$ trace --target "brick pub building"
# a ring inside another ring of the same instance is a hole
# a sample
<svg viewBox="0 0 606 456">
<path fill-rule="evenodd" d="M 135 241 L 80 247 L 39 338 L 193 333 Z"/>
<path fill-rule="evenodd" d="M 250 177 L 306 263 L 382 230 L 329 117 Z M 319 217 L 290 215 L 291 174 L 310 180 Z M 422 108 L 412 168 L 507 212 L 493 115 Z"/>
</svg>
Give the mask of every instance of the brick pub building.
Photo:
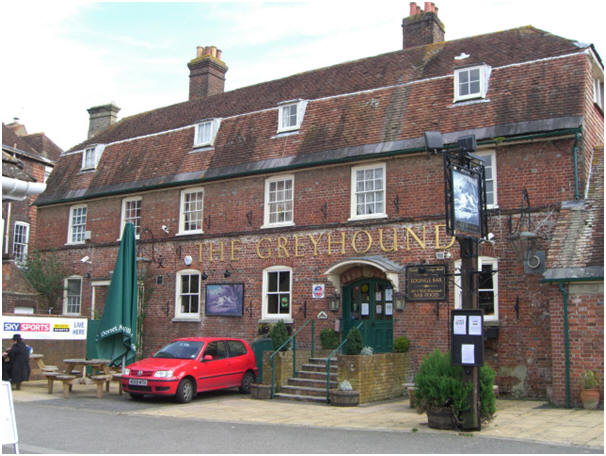
<svg viewBox="0 0 606 456">
<path fill-rule="evenodd" d="M 296 329 L 309 319 L 317 319 L 316 334 L 327 326 L 344 332 L 363 319 L 365 343 L 380 352 L 392 350 L 393 339 L 404 334 L 410 339 L 413 370 L 432 349 L 449 349 L 449 312 L 460 305 L 459 276 L 449 276 L 447 302 L 407 300 L 407 265 L 445 265 L 451 275 L 460 267 L 459 245 L 445 233 L 443 157 L 425 150 L 425 131 L 441 131 L 446 147 L 455 147 L 459 138 L 473 134 L 486 164 L 489 231 L 495 236 L 479 247 L 479 287 L 487 334 L 485 360 L 496 369 L 500 391 L 515 395 L 546 398 L 564 404 L 567 391 L 577 404 L 583 369 L 603 371 L 603 64 L 594 48 L 529 27 L 444 42 L 444 27 L 432 2 L 421 8 L 411 2 L 410 15 L 403 20 L 403 49 L 226 92 L 223 88 L 227 67 L 217 47 L 199 47 L 190 68 L 189 100 L 113 122 L 116 106 L 94 111 L 95 119 L 108 127 L 62 154 L 37 205 L 45 235 L 39 237 L 38 248 L 53 249 L 74 272 L 66 281 L 64 315 L 100 316 L 124 223 L 136 224 L 142 280 L 142 351 L 146 356 L 175 336 L 230 335 L 254 341 L 261 325 L 281 319 Z M 517 235 L 525 230 L 536 234 L 531 260 L 524 262 Z M 300 343 L 309 344 L 309 334 Z"/>
</svg>

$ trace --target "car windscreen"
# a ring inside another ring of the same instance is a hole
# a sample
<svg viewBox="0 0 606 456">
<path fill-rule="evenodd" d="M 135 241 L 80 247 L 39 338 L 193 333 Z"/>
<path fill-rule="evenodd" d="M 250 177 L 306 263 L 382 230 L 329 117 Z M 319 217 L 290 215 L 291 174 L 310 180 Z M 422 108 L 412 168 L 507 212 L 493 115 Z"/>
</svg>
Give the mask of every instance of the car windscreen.
<svg viewBox="0 0 606 456">
<path fill-rule="evenodd" d="M 188 359 L 195 359 L 198 355 L 204 344 L 203 342 L 193 341 L 176 341 L 167 345 L 154 354 L 153 358 L 165 358 Z"/>
</svg>

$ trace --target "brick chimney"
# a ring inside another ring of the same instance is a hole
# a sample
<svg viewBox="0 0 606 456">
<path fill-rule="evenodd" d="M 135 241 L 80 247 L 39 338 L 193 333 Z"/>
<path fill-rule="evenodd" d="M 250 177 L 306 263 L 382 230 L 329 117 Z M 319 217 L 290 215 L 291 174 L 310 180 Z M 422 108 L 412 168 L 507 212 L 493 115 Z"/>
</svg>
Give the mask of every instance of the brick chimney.
<svg viewBox="0 0 606 456">
<path fill-rule="evenodd" d="M 204 98 L 224 92 L 225 74 L 229 68 L 226 65 L 221 59 L 221 51 L 214 46 L 208 46 L 206 47 L 198 46 L 195 59 L 191 60 L 187 65 L 190 71 L 189 100 L 202 97 Z"/>
<path fill-rule="evenodd" d="M 402 23 L 403 33 L 403 49 L 440 42 L 444 41 L 444 26 L 438 18 L 438 9 L 433 2 L 424 2 L 424 11 L 414 2 L 410 2 L 410 13 L 409 17 L 404 18 Z"/>
<path fill-rule="evenodd" d="M 121 109 L 113 103 L 89 108 L 87 110 L 89 114 L 89 123 L 88 138 L 90 138 L 103 130 L 117 122 L 117 114 Z"/>
</svg>

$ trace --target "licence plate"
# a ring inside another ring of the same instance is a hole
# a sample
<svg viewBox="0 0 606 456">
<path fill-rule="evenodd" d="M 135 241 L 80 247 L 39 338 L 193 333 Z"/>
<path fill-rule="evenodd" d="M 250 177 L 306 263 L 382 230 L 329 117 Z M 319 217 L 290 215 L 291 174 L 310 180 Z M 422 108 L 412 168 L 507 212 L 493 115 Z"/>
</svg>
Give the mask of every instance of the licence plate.
<svg viewBox="0 0 606 456">
<path fill-rule="evenodd" d="M 147 380 L 145 379 L 131 379 L 133 378 L 129 379 L 129 385 L 136 385 L 143 386 L 147 386 Z"/>
</svg>

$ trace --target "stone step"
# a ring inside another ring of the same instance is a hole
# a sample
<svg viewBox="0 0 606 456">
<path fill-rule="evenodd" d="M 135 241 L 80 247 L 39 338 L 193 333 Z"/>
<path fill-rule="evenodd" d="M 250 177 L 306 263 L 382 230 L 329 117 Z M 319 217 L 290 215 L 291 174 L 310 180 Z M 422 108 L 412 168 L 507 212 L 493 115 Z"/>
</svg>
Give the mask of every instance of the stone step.
<svg viewBox="0 0 606 456">
<path fill-rule="evenodd" d="M 324 364 L 304 364 L 301 366 L 301 370 L 306 371 L 322 372 L 326 373 L 326 365 Z M 331 364 L 331 374 L 333 371 L 336 372 L 338 371 L 338 367 L 335 362 L 335 364 Z"/>
<path fill-rule="evenodd" d="M 294 394 L 283 393 L 281 392 L 275 394 L 274 397 L 276 399 L 283 399 L 288 400 L 303 401 L 319 403 L 326 403 L 326 397 L 313 396 Z"/>
<path fill-rule="evenodd" d="M 328 358 L 319 358 L 315 357 L 317 358 L 309 358 L 309 363 L 312 364 L 321 364 L 325 365 L 326 363 Z M 337 362 L 337 358 L 331 358 L 331 365 L 336 363 Z"/>
<path fill-rule="evenodd" d="M 322 388 L 301 386 L 291 386 L 287 385 L 280 388 L 280 394 L 285 394 L 307 396 L 318 397 L 322 397 L 326 398 L 326 387 Z"/>
<path fill-rule="evenodd" d="M 297 378 L 302 378 L 322 380 L 326 381 L 326 372 L 314 371 L 297 371 Z M 330 379 L 336 381 L 337 379 L 337 372 L 331 370 Z"/>
<path fill-rule="evenodd" d="M 302 387 L 326 388 L 326 379 L 311 379 L 298 377 L 296 378 L 288 378 L 288 386 Z M 338 386 L 338 382 L 335 380 L 330 382 L 331 388 L 335 388 Z"/>
</svg>

